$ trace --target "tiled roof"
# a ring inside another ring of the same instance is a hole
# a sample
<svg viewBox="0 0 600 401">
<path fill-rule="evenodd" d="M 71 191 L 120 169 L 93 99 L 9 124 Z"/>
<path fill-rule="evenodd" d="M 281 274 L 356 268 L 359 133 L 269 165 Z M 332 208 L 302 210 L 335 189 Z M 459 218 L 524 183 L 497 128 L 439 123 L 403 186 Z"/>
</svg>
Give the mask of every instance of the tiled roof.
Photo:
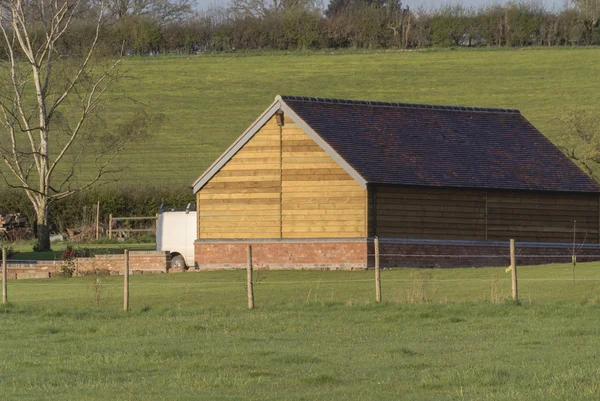
<svg viewBox="0 0 600 401">
<path fill-rule="evenodd" d="M 516 110 L 451 106 L 443 106 L 282 96 L 282 100 L 342 158 L 369 183 L 379 184 L 526 190 L 600 192 L 598 185 L 584 173 Z"/>
</svg>

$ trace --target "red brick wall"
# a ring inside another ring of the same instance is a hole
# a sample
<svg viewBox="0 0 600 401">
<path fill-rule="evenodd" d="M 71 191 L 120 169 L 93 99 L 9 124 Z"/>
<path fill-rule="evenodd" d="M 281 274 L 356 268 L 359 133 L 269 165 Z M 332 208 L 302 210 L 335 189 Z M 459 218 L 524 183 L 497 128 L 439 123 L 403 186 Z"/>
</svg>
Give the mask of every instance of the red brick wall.
<svg viewBox="0 0 600 401">
<path fill-rule="evenodd" d="M 339 269 L 348 270 L 365 268 L 367 257 L 367 243 L 365 239 L 347 240 L 279 240 L 270 240 L 226 241 L 204 240 L 197 241 L 195 245 L 195 260 L 200 270 L 241 269 L 247 266 L 247 246 L 252 244 L 253 256 L 253 264 L 256 269 Z"/>
<path fill-rule="evenodd" d="M 333 240 L 275 240 L 198 240 L 195 245 L 195 260 L 200 270 L 241 269 L 246 267 L 247 259 L 247 245 L 252 245 L 254 267 L 258 269 L 361 269 L 374 267 L 374 250 L 373 239 Z M 398 267 L 438 267 L 443 268 L 456 267 L 509 266 L 509 241 L 466 241 L 391 239 L 381 238 L 380 243 L 380 265 L 385 268 Z M 517 243 L 517 265 L 534 265 L 552 263 L 566 263 L 571 261 L 572 244 L 538 243 Z M 577 245 L 578 253 L 577 262 L 600 260 L 600 245 Z"/>
</svg>

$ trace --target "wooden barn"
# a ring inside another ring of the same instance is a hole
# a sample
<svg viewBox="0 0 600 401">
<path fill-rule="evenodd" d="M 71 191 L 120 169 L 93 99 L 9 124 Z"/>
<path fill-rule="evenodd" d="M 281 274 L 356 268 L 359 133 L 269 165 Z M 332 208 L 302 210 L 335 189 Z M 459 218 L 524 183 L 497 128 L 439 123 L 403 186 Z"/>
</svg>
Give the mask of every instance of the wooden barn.
<svg viewBox="0 0 600 401">
<path fill-rule="evenodd" d="M 511 238 L 549 253 L 548 247 L 559 249 L 576 238 L 578 242 L 597 245 L 600 241 L 600 188 L 516 110 L 277 96 L 274 102 L 193 185 L 197 200 L 198 231 L 195 245 L 197 267 L 201 269 L 244 267 L 246 244 L 255 244 L 255 261 L 264 268 L 363 268 L 367 266 L 373 237 L 377 236 L 395 252 L 407 252 L 456 252 L 471 246 L 479 252 L 486 252 Z M 403 265 L 403 260 L 394 260 L 389 265 Z"/>
</svg>

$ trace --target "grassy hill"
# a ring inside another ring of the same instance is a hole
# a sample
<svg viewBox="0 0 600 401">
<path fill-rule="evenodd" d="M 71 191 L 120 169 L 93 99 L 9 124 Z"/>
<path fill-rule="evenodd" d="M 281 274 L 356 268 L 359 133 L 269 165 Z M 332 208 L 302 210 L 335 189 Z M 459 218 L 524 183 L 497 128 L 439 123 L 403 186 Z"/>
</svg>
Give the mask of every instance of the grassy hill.
<svg viewBox="0 0 600 401">
<path fill-rule="evenodd" d="M 352 54 L 281 54 L 242 56 L 214 56 L 133 58 L 125 60 L 125 67 L 132 78 L 122 83 L 124 91 L 138 99 L 150 103 L 153 110 L 163 113 L 167 120 L 157 135 L 129 150 L 122 160 L 131 167 L 122 182 L 185 185 L 190 185 L 273 100 L 279 94 L 453 105 L 517 108 L 537 127 L 553 140 L 560 133 L 555 118 L 567 107 L 597 107 L 600 81 L 594 78 L 600 75 L 600 48 L 584 49 L 534 49 L 483 51 L 432 51 Z"/>
</svg>

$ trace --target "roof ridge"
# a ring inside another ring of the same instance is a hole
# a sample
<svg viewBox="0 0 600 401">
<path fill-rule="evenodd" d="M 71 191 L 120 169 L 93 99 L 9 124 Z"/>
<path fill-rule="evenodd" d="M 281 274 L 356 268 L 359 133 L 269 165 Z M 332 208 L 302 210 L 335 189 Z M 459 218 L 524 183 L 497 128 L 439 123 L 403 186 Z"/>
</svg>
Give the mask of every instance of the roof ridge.
<svg viewBox="0 0 600 401">
<path fill-rule="evenodd" d="M 438 105 L 416 104 L 393 102 L 388 102 L 361 100 L 352 100 L 328 98 L 308 97 L 300 96 L 280 95 L 281 99 L 284 101 L 296 101 L 318 103 L 335 104 L 359 106 L 371 106 L 397 108 L 422 109 L 427 110 L 452 111 L 474 112 L 495 113 L 521 114 L 518 109 L 490 108 L 461 106 L 450 106 Z"/>
</svg>

